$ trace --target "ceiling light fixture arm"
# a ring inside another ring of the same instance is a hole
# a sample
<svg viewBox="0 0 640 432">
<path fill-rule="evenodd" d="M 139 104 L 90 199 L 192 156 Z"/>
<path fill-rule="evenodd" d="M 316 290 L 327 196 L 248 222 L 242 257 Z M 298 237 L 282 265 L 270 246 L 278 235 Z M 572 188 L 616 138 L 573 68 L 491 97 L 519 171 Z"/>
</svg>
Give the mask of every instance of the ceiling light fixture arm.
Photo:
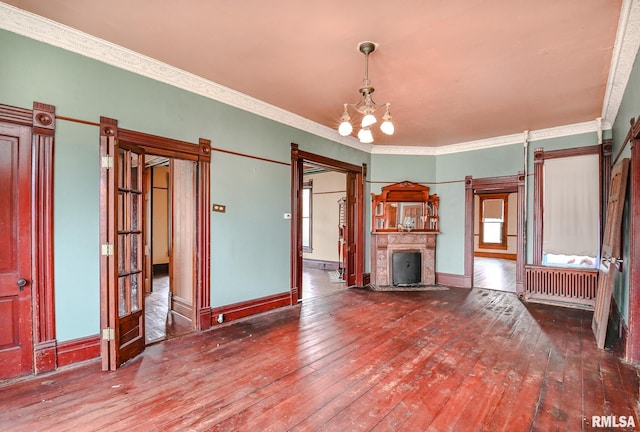
<svg viewBox="0 0 640 432">
<path fill-rule="evenodd" d="M 345 103 L 340 125 L 338 131 L 343 137 L 351 134 L 353 129 L 347 107 L 350 107 L 363 116 L 361 124 L 362 128 L 358 134 L 360 141 L 364 143 L 369 143 L 373 142 L 373 137 L 369 127 L 378 122 L 373 114 L 383 106 L 386 108 L 381 129 L 385 134 L 391 135 L 394 131 L 394 127 L 391 121 L 390 104 L 377 105 L 373 99 L 371 94 L 376 90 L 370 83 L 368 75 L 368 61 L 369 55 L 377 49 L 377 43 L 366 41 L 359 44 L 358 48 L 365 56 L 365 73 L 362 86 L 358 90 L 361 95 L 361 99 L 355 104 Z"/>
</svg>

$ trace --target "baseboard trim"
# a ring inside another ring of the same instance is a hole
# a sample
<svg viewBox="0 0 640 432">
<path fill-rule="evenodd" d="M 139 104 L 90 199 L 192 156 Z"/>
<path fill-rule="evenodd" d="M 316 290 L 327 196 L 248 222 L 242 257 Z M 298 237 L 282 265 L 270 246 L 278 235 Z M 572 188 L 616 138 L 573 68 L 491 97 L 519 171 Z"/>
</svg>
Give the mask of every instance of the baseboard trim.
<svg viewBox="0 0 640 432">
<path fill-rule="evenodd" d="M 36 343 L 34 347 L 34 372 L 37 374 L 48 372 L 55 370 L 57 366 L 56 360 L 56 349 L 57 341 L 53 339 L 46 341 Z"/>
<path fill-rule="evenodd" d="M 57 366 L 60 367 L 75 363 L 93 359 L 99 357 L 101 345 L 99 335 L 92 335 L 59 343 L 57 347 Z"/>
<path fill-rule="evenodd" d="M 331 261 L 312 259 L 303 259 L 303 267 L 323 269 L 326 270 L 338 270 L 339 266 L 339 262 Z"/>
<path fill-rule="evenodd" d="M 450 274 L 437 272 L 436 275 L 436 283 L 438 284 L 456 287 L 465 287 L 465 276 L 463 275 Z"/>
<path fill-rule="evenodd" d="M 224 318 L 223 322 L 227 322 L 268 311 L 278 308 L 291 305 L 291 292 L 286 292 L 278 294 L 248 301 L 214 308 L 211 309 L 211 325 L 216 326 L 222 324 L 217 321 L 218 316 L 222 314 Z"/>
<path fill-rule="evenodd" d="M 481 252 L 478 251 L 474 252 L 474 257 L 493 258 L 504 259 L 513 260 L 513 261 L 517 260 L 517 254 L 508 253 L 490 252 Z"/>
</svg>

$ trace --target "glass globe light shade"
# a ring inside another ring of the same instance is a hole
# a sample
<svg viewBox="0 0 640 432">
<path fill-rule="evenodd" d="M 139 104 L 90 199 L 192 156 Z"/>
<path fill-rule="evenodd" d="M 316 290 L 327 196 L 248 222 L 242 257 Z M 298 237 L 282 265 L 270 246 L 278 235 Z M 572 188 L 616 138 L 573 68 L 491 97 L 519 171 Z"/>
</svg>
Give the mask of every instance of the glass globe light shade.
<svg viewBox="0 0 640 432">
<path fill-rule="evenodd" d="M 362 128 L 358 133 L 358 137 L 360 142 L 363 143 L 372 143 L 373 141 L 373 136 L 371 130 L 368 128 Z"/>
<path fill-rule="evenodd" d="M 347 136 L 351 134 L 353 130 L 353 128 L 350 122 L 346 121 L 342 121 L 339 126 L 338 131 L 341 136 Z"/>
<path fill-rule="evenodd" d="M 380 127 L 380 128 L 382 132 L 388 135 L 393 135 L 394 131 L 394 127 L 393 123 L 389 120 L 384 120 Z"/>
<path fill-rule="evenodd" d="M 366 128 L 376 123 L 378 121 L 377 120 L 373 114 L 369 113 L 363 117 L 362 122 L 361 124 L 362 128 Z"/>
</svg>

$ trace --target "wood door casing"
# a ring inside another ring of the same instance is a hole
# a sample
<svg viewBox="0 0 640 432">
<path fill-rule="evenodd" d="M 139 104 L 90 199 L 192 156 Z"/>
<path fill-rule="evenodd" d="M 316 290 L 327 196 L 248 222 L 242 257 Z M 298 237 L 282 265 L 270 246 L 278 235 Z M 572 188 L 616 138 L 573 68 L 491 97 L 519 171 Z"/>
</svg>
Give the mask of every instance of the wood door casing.
<svg viewBox="0 0 640 432">
<path fill-rule="evenodd" d="M 621 228 L 627 184 L 627 180 L 629 164 L 629 159 L 622 159 L 612 170 L 607 206 L 606 220 L 601 251 L 601 261 L 598 274 L 598 286 L 596 296 L 596 301 L 592 323 L 592 327 L 598 348 L 604 348 L 613 286 L 615 281 L 616 260 L 621 258 Z"/>
<path fill-rule="evenodd" d="M 211 327 L 210 288 L 210 225 L 209 204 L 210 200 L 209 187 L 210 175 L 211 141 L 203 138 L 196 144 L 119 128 L 117 120 L 105 117 L 100 117 L 100 155 L 103 166 L 109 166 L 108 158 L 115 155 L 118 146 L 131 150 L 134 149 L 158 156 L 188 160 L 197 163 L 196 176 L 195 261 L 195 278 L 196 292 L 193 299 L 195 312 L 197 330 L 205 330 Z M 128 321 L 128 326 L 118 326 L 117 315 L 118 308 L 115 288 L 117 280 L 118 270 L 113 256 L 102 253 L 100 261 L 100 309 L 102 370 L 116 369 L 125 361 L 124 354 L 130 355 L 139 348 L 144 350 L 144 316 L 141 312 L 137 325 L 133 320 Z M 103 168 L 101 176 L 100 241 L 102 249 L 115 244 L 117 205 L 116 181 L 119 158 L 115 157 L 110 168 Z M 121 345 L 120 334 L 126 334 L 128 340 L 126 349 L 117 356 L 115 345 Z M 142 293 L 142 281 L 137 292 Z M 140 226 L 144 227 L 144 217 Z M 141 159 L 140 167 L 144 166 Z M 142 202 L 139 209 L 143 209 Z M 142 245 L 139 250 L 144 251 Z"/>
<path fill-rule="evenodd" d="M 346 197 L 347 201 L 346 208 L 346 217 L 347 223 L 345 228 L 346 234 L 345 238 L 346 242 L 346 286 L 356 286 L 358 267 L 356 264 L 356 253 L 358 249 L 357 240 L 357 232 L 359 225 L 357 220 L 358 212 L 358 202 L 357 198 L 358 188 L 358 176 L 350 171 L 346 177 Z"/>
<path fill-rule="evenodd" d="M 0 254 L 0 379 L 8 378 L 28 373 L 33 371 L 33 339 L 32 326 L 33 320 L 31 270 L 31 130 L 29 126 L 0 124 L 0 203 L 0 236 L 3 240 Z"/>
<path fill-rule="evenodd" d="M 303 161 L 334 171 L 345 173 L 351 176 L 347 183 L 347 188 L 351 190 L 352 200 L 347 199 L 347 225 L 352 225 L 345 227 L 347 246 L 351 237 L 351 248 L 347 247 L 346 272 L 348 285 L 362 285 L 365 275 L 363 274 L 364 264 L 364 182 L 366 175 L 366 164 L 359 166 L 299 150 L 298 145 L 291 143 L 291 212 L 292 210 L 290 263 L 291 269 L 291 303 L 295 304 L 302 299 L 302 211 Z M 349 253 L 353 254 L 349 258 Z"/>
</svg>

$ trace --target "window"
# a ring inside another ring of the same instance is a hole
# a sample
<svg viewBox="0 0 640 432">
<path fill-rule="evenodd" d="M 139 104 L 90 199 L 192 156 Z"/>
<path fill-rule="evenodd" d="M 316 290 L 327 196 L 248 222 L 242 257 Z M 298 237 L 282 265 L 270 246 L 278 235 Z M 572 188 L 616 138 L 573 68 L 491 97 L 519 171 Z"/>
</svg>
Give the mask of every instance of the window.
<svg viewBox="0 0 640 432">
<path fill-rule="evenodd" d="M 543 264 L 554 265 L 586 267 L 595 267 L 599 250 L 599 230 L 600 194 L 599 159 L 597 154 L 591 154 L 546 160 L 544 164 L 543 203 L 543 235 L 542 242 Z"/>
<path fill-rule="evenodd" d="M 302 242 L 303 252 L 312 252 L 312 179 L 307 182 L 303 183 L 302 198 Z"/>
<path fill-rule="evenodd" d="M 600 241 L 602 226 L 602 203 L 607 201 L 609 170 L 611 158 L 610 140 L 597 145 L 548 151 L 541 148 L 534 150 L 534 190 L 533 265 L 540 265 L 597 268 L 600 254 Z"/>
<path fill-rule="evenodd" d="M 507 220 L 508 208 L 508 194 L 483 194 L 479 196 L 479 223 L 479 229 L 480 233 L 479 248 L 503 249 L 507 249 L 507 228 L 508 224 Z"/>
</svg>

